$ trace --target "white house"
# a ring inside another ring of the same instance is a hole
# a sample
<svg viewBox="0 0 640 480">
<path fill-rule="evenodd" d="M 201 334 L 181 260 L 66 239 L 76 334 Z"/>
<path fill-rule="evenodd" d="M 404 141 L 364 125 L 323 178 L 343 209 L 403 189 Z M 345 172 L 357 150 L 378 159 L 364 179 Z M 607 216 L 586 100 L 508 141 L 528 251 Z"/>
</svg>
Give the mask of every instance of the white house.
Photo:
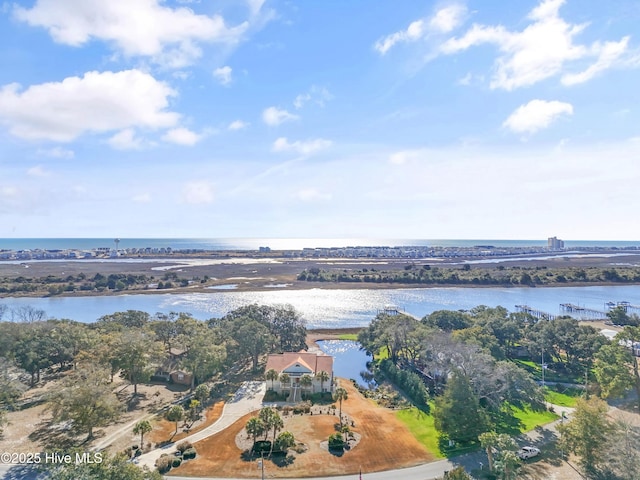
<svg viewBox="0 0 640 480">
<path fill-rule="evenodd" d="M 296 401 L 300 399 L 301 393 L 333 392 L 333 357 L 322 353 L 318 354 L 303 351 L 301 352 L 287 352 L 280 354 L 272 354 L 268 356 L 266 367 L 267 372 L 272 369 L 278 373 L 278 380 L 266 382 L 269 389 L 273 385 L 273 390 L 279 393 L 290 393 L 289 401 Z M 312 377 L 312 385 L 308 387 L 302 387 L 299 382 L 304 375 Z M 326 372 L 328 379 L 323 381 L 319 377 L 319 372 Z"/>
</svg>

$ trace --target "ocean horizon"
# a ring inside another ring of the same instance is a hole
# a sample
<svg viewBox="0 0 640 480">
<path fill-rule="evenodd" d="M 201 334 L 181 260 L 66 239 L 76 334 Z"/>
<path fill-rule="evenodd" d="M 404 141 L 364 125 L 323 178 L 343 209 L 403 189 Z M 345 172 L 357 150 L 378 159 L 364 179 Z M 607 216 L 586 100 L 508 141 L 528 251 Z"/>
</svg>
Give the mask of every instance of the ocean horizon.
<svg viewBox="0 0 640 480">
<path fill-rule="evenodd" d="M 262 247 L 268 247 L 273 250 L 301 250 L 305 248 L 335 248 L 365 246 L 380 246 L 395 247 L 410 246 L 433 247 L 456 247 L 491 246 L 498 248 L 503 247 L 543 247 L 547 245 L 547 239 L 514 240 L 510 239 L 403 239 L 381 238 L 118 238 L 118 248 L 170 248 L 174 250 L 202 250 L 211 251 L 232 250 L 245 251 L 256 250 Z M 114 248 L 116 237 L 112 238 L 0 238 L 0 250 L 63 250 L 67 249 L 86 250 L 101 248 Z M 640 247 L 640 241 L 618 240 L 564 240 L 566 249 L 587 247 L 610 248 Z"/>
</svg>

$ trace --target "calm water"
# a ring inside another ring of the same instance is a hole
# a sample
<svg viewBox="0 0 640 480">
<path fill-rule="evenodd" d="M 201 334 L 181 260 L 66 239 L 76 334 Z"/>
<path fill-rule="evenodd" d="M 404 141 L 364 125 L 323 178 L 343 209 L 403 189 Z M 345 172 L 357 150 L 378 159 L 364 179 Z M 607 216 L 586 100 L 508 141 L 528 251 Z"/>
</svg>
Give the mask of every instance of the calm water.
<svg viewBox="0 0 640 480">
<path fill-rule="evenodd" d="M 267 246 L 276 250 L 299 250 L 303 248 L 322 248 L 356 246 L 422 246 L 467 247 L 478 245 L 492 245 L 496 247 L 508 247 L 547 246 L 547 239 L 527 240 L 481 239 L 423 239 L 355 238 L 333 239 L 318 238 L 302 239 L 280 238 L 221 238 L 203 239 L 155 238 L 120 238 L 119 248 L 157 248 L 219 250 L 255 250 L 262 246 Z M 71 249 L 86 250 L 104 247 L 115 247 L 114 238 L 0 238 L 0 250 L 43 249 L 51 250 L 60 249 Z M 640 246 L 640 241 L 565 240 L 566 248 L 596 246 L 609 248 L 618 247 Z"/>
<path fill-rule="evenodd" d="M 452 310 L 473 308 L 478 305 L 496 306 L 501 305 L 512 311 L 517 304 L 525 304 L 548 313 L 558 314 L 560 303 L 571 303 L 598 310 L 604 310 L 606 301 L 628 301 L 635 305 L 640 305 L 640 286 L 594 286 L 590 287 L 508 288 L 460 288 L 386 289 L 375 290 L 359 289 L 316 289 L 302 290 L 272 289 L 260 292 L 239 292 L 231 290 L 220 290 L 207 293 L 37 298 L 0 298 L 0 303 L 8 306 L 9 310 L 28 305 L 45 311 L 49 317 L 71 319 L 91 323 L 103 315 L 131 309 L 152 313 L 187 312 L 199 319 L 219 317 L 238 307 L 254 303 L 271 305 L 290 304 L 300 312 L 310 328 L 347 327 L 366 326 L 381 308 L 388 304 L 397 305 L 401 310 L 420 318 L 434 311 L 444 309 Z"/>
<path fill-rule="evenodd" d="M 334 374 L 339 377 L 356 380 L 360 386 L 368 388 L 369 384 L 361 377 L 361 372 L 367 370 L 366 363 L 372 359 L 361 349 L 358 342 L 346 340 L 328 340 L 317 342 L 322 351 L 334 357 Z"/>
</svg>

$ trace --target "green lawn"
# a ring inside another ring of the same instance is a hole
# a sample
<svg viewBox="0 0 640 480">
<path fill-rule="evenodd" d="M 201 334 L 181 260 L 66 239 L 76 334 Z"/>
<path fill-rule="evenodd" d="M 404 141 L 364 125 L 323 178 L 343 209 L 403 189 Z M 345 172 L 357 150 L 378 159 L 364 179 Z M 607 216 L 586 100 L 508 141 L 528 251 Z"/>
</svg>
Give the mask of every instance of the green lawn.
<svg viewBox="0 0 640 480">
<path fill-rule="evenodd" d="M 431 453 L 437 458 L 443 458 L 446 456 L 440 451 L 439 442 L 439 436 L 434 426 L 434 420 L 432 415 L 425 413 L 415 407 L 408 409 L 396 411 L 396 417 L 406 425 L 417 440 Z M 434 408 L 431 402 L 429 407 Z"/>
<path fill-rule="evenodd" d="M 533 430 L 535 427 L 549 423 L 560 418 L 559 415 L 545 410 L 537 412 L 527 409 L 521 410 L 523 409 L 514 408 L 514 417 L 521 421 L 520 430 L 522 433 L 528 431 Z"/>
<path fill-rule="evenodd" d="M 545 400 L 550 403 L 561 406 L 568 407 L 575 407 L 577 399 L 581 397 L 583 392 L 577 389 L 567 389 L 559 388 L 557 392 L 556 388 L 545 387 Z"/>
<path fill-rule="evenodd" d="M 423 412 L 415 407 L 396 412 L 396 417 L 406 425 L 417 440 L 431 453 L 437 458 L 441 458 L 450 457 L 480 448 L 478 443 L 466 448 L 443 452 L 439 435 L 434 426 L 434 419 L 432 415 Z M 521 433 L 532 430 L 536 427 L 551 422 L 561 417 L 553 413 L 546 411 L 537 412 L 526 409 L 513 408 L 514 416 L 520 423 L 517 428 Z M 429 405 L 432 412 L 434 408 L 434 403 L 430 401 Z M 513 435 L 518 433 L 514 430 Z"/>
<path fill-rule="evenodd" d="M 358 334 L 353 334 L 347 333 L 345 334 L 340 334 L 338 338 L 340 340 L 346 340 L 357 341 L 358 337 Z"/>
</svg>

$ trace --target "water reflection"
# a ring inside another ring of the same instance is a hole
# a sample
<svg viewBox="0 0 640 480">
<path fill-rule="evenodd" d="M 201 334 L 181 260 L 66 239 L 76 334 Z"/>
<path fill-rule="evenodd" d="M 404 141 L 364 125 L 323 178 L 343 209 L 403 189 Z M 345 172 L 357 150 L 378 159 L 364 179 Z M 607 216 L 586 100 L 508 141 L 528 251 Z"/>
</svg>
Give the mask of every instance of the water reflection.
<svg viewBox="0 0 640 480">
<path fill-rule="evenodd" d="M 334 357 L 334 372 L 335 376 L 349 379 L 354 379 L 362 388 L 373 388 L 375 385 L 373 378 L 367 367 L 367 363 L 372 359 L 365 351 L 361 350 L 359 342 L 348 340 L 326 340 L 317 342 L 322 351 Z"/>
</svg>

